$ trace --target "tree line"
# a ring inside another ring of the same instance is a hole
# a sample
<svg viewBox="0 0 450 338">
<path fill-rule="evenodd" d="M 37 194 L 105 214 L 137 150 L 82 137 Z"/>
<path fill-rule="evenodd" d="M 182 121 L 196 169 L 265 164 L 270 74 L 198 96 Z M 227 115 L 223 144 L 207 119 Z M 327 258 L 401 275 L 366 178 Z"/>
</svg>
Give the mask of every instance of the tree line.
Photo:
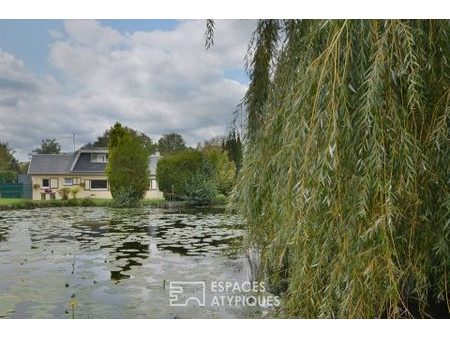
<svg viewBox="0 0 450 338">
<path fill-rule="evenodd" d="M 180 200 L 195 204 L 205 204 L 212 203 L 218 198 L 223 200 L 230 192 L 242 163 L 242 146 L 239 135 L 232 131 L 226 136 L 216 137 L 198 144 L 196 148 L 186 146 L 183 136 L 175 132 L 163 134 L 156 143 L 147 135 L 132 128 L 117 123 L 112 127 L 108 129 L 94 141 L 84 144 L 81 149 L 98 148 L 109 148 L 109 156 L 107 173 L 113 198 L 116 206 L 136 206 L 143 197 L 149 186 L 149 177 L 148 168 L 149 156 L 159 150 L 162 157 L 157 169 L 158 174 L 157 179 L 159 188 L 167 199 L 174 200 Z M 27 173 L 29 162 L 19 163 L 14 156 L 14 152 L 7 143 L 0 143 L 0 179 L 5 182 L 12 183 L 16 181 L 18 173 Z M 60 154 L 62 148 L 56 139 L 42 139 L 41 146 L 32 151 L 37 154 Z"/>
<path fill-rule="evenodd" d="M 123 207 L 138 206 L 149 186 L 149 156 L 156 150 L 160 151 L 162 157 L 157 164 L 157 180 L 159 188 L 167 200 L 178 200 L 197 205 L 214 203 L 219 198 L 224 199 L 230 192 L 234 184 L 239 167 L 242 161 L 238 154 L 242 155 L 242 150 L 237 150 L 239 142 L 234 132 L 227 137 L 212 139 L 198 145 L 196 149 L 186 146 L 184 139 L 180 134 L 174 133 L 165 134 L 159 139 L 157 144 L 153 144 L 149 138 L 117 123 L 91 146 L 107 145 L 109 149 L 109 156 L 107 171 L 112 196 L 114 200 L 113 205 L 117 207 Z"/>
</svg>

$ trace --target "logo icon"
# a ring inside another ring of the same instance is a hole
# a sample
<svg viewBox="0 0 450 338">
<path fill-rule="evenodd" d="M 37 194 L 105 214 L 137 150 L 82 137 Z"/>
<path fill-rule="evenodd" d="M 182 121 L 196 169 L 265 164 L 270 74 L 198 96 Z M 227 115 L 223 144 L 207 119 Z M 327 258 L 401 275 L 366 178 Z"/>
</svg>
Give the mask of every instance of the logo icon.
<svg viewBox="0 0 450 338">
<path fill-rule="evenodd" d="M 197 281 L 192 282 L 182 281 L 171 281 L 169 286 L 170 288 L 169 294 L 170 300 L 170 306 L 177 306 L 186 307 L 189 303 L 193 304 L 197 304 L 200 306 L 205 306 L 205 293 L 206 289 L 205 282 Z"/>
</svg>

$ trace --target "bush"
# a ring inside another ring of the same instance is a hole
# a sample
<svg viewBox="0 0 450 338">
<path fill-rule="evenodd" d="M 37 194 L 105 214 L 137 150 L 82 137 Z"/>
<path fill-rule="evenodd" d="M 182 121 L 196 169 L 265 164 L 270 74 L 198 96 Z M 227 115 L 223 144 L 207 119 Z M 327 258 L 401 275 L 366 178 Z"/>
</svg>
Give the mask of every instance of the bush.
<svg viewBox="0 0 450 338">
<path fill-rule="evenodd" d="M 135 192 L 129 187 L 121 187 L 116 191 L 115 196 L 111 203 L 111 206 L 115 208 L 139 207 L 141 206 L 140 199 L 136 199 Z"/>
<path fill-rule="evenodd" d="M 109 158 L 106 170 L 110 186 L 111 193 L 114 200 L 114 205 L 123 207 L 127 206 L 132 207 L 139 205 L 150 185 L 149 176 L 149 152 L 143 143 L 141 139 L 130 133 L 117 122 L 111 131 L 109 146 Z M 123 204 L 128 202 L 128 205 Z"/>
<path fill-rule="evenodd" d="M 217 190 L 214 184 L 210 178 L 200 172 L 198 172 L 191 176 L 189 180 L 185 184 L 182 199 L 190 204 L 199 205 L 210 204 L 214 201 L 217 194 Z"/>
<path fill-rule="evenodd" d="M 72 195 L 73 199 L 76 199 L 77 197 L 78 192 L 79 194 L 80 188 L 79 186 L 78 186 L 74 186 L 76 187 L 71 188 L 70 193 Z"/>
<path fill-rule="evenodd" d="M 0 184 L 5 184 L 16 183 L 17 181 L 17 174 L 15 171 L 9 170 L 0 170 Z"/>
<path fill-rule="evenodd" d="M 184 150 L 163 158 L 158 162 L 157 173 L 157 178 L 160 190 L 163 191 L 165 197 L 172 197 L 177 200 L 181 200 L 193 204 L 207 204 L 213 201 L 217 192 L 213 179 L 213 171 L 211 165 L 202 153 L 196 150 L 191 149 Z"/>
<path fill-rule="evenodd" d="M 173 193 L 173 198 L 180 200 L 185 193 L 184 189 L 185 189 L 190 178 L 197 172 L 202 170 L 203 159 L 201 153 L 195 150 L 184 150 L 169 156 L 164 157 L 158 162 L 157 169 L 157 178 L 159 189 L 163 192 L 166 197 Z"/>
<path fill-rule="evenodd" d="M 63 200 L 68 200 L 69 195 L 71 191 L 70 188 L 64 187 L 66 188 L 62 188 L 58 190 L 58 194 L 60 195 Z"/>
<path fill-rule="evenodd" d="M 80 205 L 86 207 L 91 206 L 95 206 L 95 202 L 91 199 L 93 198 L 86 197 L 82 199 L 81 198 L 81 202 Z"/>
<path fill-rule="evenodd" d="M 65 205 L 70 206 L 80 206 L 80 204 L 78 200 L 76 199 L 71 199 L 64 202 L 68 203 Z"/>
<path fill-rule="evenodd" d="M 234 185 L 236 173 L 236 167 L 234 163 L 229 158 L 227 152 L 220 147 L 212 146 L 208 146 L 204 148 L 203 147 L 202 151 L 209 163 L 211 167 L 212 173 L 212 178 L 215 185 L 218 191 L 224 195 L 228 195 Z"/>
<path fill-rule="evenodd" d="M 222 194 L 219 194 L 215 196 L 215 198 L 214 203 L 219 204 L 226 204 L 227 202 L 227 198 L 226 196 Z"/>
</svg>

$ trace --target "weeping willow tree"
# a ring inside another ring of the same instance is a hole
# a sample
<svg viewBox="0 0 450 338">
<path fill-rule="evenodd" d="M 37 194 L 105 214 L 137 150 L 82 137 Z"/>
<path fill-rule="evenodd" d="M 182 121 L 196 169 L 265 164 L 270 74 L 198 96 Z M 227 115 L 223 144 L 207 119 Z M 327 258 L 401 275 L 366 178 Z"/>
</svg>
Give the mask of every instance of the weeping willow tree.
<svg viewBox="0 0 450 338">
<path fill-rule="evenodd" d="M 234 205 L 246 219 L 249 245 L 259 249 L 263 269 L 273 289 L 284 294 L 284 312 L 286 316 L 314 317 L 424 317 L 433 315 L 432 307 L 438 305 L 444 308 L 447 316 L 450 308 L 448 288 L 450 215 L 450 140 L 449 101 L 450 21 L 428 21 L 354 20 L 348 21 L 294 20 L 260 20 L 251 42 L 248 67 L 251 82 L 244 101 L 248 116 L 248 133 L 244 163 L 233 197 Z"/>
</svg>

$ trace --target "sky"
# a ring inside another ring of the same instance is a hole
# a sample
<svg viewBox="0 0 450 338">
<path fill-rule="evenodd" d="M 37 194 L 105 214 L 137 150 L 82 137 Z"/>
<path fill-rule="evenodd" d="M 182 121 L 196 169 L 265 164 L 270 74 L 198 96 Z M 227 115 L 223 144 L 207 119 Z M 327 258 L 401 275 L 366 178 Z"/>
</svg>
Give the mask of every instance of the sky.
<svg viewBox="0 0 450 338">
<path fill-rule="evenodd" d="M 247 46 L 256 23 L 250 20 L 216 20 L 215 44 L 209 51 L 204 48 L 205 20 L 0 20 L 0 141 L 9 143 L 16 152 L 15 156 L 22 161 L 28 160 L 30 152 L 37 147 L 43 138 L 56 138 L 66 153 L 73 150 L 72 134 L 75 133 L 76 147 L 94 140 L 117 121 L 147 134 L 156 142 L 163 133 L 176 132 L 182 134 L 189 146 L 215 136 L 224 135 L 233 118 L 233 112 L 245 93 L 248 85 L 248 78 L 243 68 Z"/>
</svg>

